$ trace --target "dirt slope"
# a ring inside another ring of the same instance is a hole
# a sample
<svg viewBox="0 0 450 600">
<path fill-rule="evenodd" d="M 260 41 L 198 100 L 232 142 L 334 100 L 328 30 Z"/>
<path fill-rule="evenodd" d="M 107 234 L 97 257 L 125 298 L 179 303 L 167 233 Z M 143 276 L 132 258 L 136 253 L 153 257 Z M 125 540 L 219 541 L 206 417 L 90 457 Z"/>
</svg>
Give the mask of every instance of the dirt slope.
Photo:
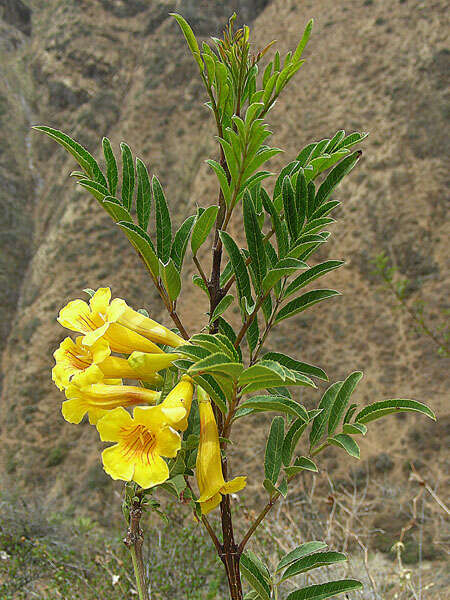
<svg viewBox="0 0 450 600">
<path fill-rule="evenodd" d="M 212 120 L 199 100 L 205 97 L 178 30 L 166 13 L 177 7 L 201 34 L 217 33 L 227 14 L 240 7 L 247 22 L 253 19 L 259 45 L 276 38 L 284 51 L 294 46 L 311 15 L 317 21 L 306 55 L 309 59 L 270 115 L 275 145 L 286 149 L 285 155 L 270 166 L 275 170 L 308 142 L 332 135 L 339 128 L 370 131 L 361 163 L 336 195 L 344 204 L 323 257 L 346 259 L 347 266 L 328 276 L 326 286 L 340 290 L 344 296 L 317 307 L 291 325 L 279 329 L 271 341 L 271 350 L 286 344 L 286 351 L 325 368 L 333 381 L 358 368 L 366 373 L 356 393 L 362 403 L 390 397 L 410 397 L 429 402 L 441 417 L 437 426 L 415 417 L 397 418 L 373 427 L 370 439 L 363 442 L 363 455 L 375 458 L 386 452 L 392 462 L 387 478 L 405 477 L 401 466 L 414 457 L 433 464 L 433 476 L 439 478 L 444 466 L 448 366 L 430 340 L 416 333 L 406 314 L 392 310 L 391 301 L 372 276 L 371 258 L 384 249 L 411 283 L 409 301 L 423 300 L 433 328 L 441 322 L 448 295 L 448 286 L 445 156 L 450 142 L 445 130 L 449 49 L 445 48 L 446 14 L 443 0 L 433 2 L 365 0 L 299 2 L 292 0 L 229 2 L 90 0 L 57 0 L 28 2 L 17 12 L 4 0 L 0 4 L 1 78 L 0 131 L 3 141 L 0 156 L 0 200 L 7 216 L 2 225 L 1 286 L 3 362 L 0 438 L 1 449 L 0 472 L 4 479 L 44 490 L 50 499 L 63 498 L 74 505 L 82 498 L 84 506 L 95 508 L 109 484 L 99 465 L 97 433 L 87 425 L 71 426 L 64 422 L 59 413 L 62 396 L 50 382 L 51 354 L 65 334 L 55 320 L 59 307 L 86 288 L 107 285 L 137 307 L 144 305 L 157 317 L 166 319 L 136 256 L 90 197 L 78 190 L 67 175 L 76 165 L 52 142 L 27 131 L 30 123 L 43 123 L 66 130 L 98 156 L 101 137 L 107 135 L 116 147 L 122 139 L 160 175 L 178 222 L 197 204 L 206 205 L 215 199 L 215 183 L 203 160 L 215 151 Z M 191 330 L 206 316 L 187 273 L 180 313 Z M 262 453 L 261 438 L 250 421 L 245 427 L 248 443 L 234 452 L 245 469 Z M 338 476 L 349 464 L 329 457 L 330 472 Z M 320 396 L 306 391 L 304 401 L 311 405 Z M 254 472 L 250 484 L 257 484 L 260 476 Z"/>
</svg>

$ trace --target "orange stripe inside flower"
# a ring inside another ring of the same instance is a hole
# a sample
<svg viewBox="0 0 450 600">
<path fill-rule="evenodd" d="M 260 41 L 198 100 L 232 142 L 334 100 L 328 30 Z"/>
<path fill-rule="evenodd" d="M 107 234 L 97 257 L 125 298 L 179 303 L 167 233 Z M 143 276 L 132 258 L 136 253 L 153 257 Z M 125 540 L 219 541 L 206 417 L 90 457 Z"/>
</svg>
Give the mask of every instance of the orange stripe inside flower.
<svg viewBox="0 0 450 600">
<path fill-rule="evenodd" d="M 122 443 L 123 457 L 128 459 L 135 458 L 139 458 L 150 465 L 152 453 L 156 446 L 156 437 L 143 425 L 138 425 L 126 431 L 127 428 L 123 428 Z"/>
</svg>

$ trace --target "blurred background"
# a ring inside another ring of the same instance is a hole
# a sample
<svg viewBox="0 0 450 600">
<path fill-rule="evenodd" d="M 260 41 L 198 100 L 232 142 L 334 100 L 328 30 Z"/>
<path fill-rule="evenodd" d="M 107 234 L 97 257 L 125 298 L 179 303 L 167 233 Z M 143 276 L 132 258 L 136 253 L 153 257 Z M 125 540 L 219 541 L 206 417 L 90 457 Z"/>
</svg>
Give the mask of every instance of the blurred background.
<svg viewBox="0 0 450 600">
<path fill-rule="evenodd" d="M 306 54 L 307 61 L 268 116 L 274 134 L 270 143 L 286 151 L 269 164 L 275 172 L 309 142 L 332 136 L 339 129 L 369 131 L 361 162 L 335 194 L 343 202 L 330 240 L 319 257 L 346 260 L 346 266 L 328 275 L 326 286 L 340 290 L 344 296 L 314 308 L 292 326 L 277 329 L 267 350 L 280 349 L 325 369 L 332 382 L 359 368 L 366 374 L 355 393 L 361 403 L 395 397 L 423 400 L 439 415 L 437 424 L 411 414 L 376 423 L 362 446 L 363 461 L 357 462 L 329 450 L 321 474 L 305 477 L 291 499 L 272 517 L 286 546 L 304 536 L 328 534 L 330 543 L 354 552 L 356 574 L 367 578 L 366 598 L 420 598 L 445 598 L 446 513 L 433 496 L 445 502 L 449 432 L 448 397 L 448 234 L 448 107 L 449 91 L 448 4 L 442 0 L 224 0 L 0 0 L 0 350 L 1 354 L 0 455 L 0 552 L 0 598 L 124 598 L 131 586 L 121 560 L 120 538 L 102 528 L 119 519 L 121 484 L 111 482 L 100 466 L 98 433 L 88 425 L 70 426 L 60 415 L 61 394 L 51 382 L 52 353 L 66 334 L 55 320 L 61 305 L 82 294 L 82 288 L 108 285 L 135 308 L 145 307 L 153 317 L 171 326 L 137 256 L 94 199 L 67 177 L 76 165 L 58 145 L 29 128 L 41 123 L 66 131 L 100 159 L 102 136 L 109 136 L 115 149 L 123 139 L 162 181 L 177 225 L 196 208 L 216 201 L 215 180 L 204 160 L 217 155 L 213 123 L 198 72 L 176 23 L 167 13 L 175 10 L 183 14 L 201 40 L 220 33 L 232 11 L 252 28 L 255 48 L 276 39 L 284 53 L 296 45 L 309 18 L 316 19 Z M 231 451 L 235 474 L 249 473 L 249 484 L 238 510 L 243 522 L 265 499 L 260 489 L 265 417 L 241 425 L 245 442 Z M 220 598 L 222 581 L 211 578 L 206 557 L 204 570 L 188 576 L 186 589 L 161 567 L 154 598 Z M 175 566 L 201 535 L 179 506 L 172 509 L 184 538 L 168 529 L 164 534 Z M 187 267 L 179 312 L 190 330 L 206 322 L 206 308 Z M 53 594 L 48 552 L 71 587 Z M 166 557 L 160 536 L 150 555 L 161 566 Z M 401 538 L 406 545 L 400 564 L 390 547 Z M 313 516 L 317 530 L 301 529 L 304 511 Z M 57 553 L 72 534 L 78 537 L 66 557 Z M 321 396 L 309 390 L 301 400 L 311 408 Z M 105 588 L 89 596 L 96 576 L 105 579 Z M 401 568 L 410 569 L 415 585 L 413 596 Z M 371 572 L 364 563 L 364 547 L 371 556 Z M 112 555 L 98 557 L 106 543 Z M 47 546 L 47 553 L 36 550 L 38 541 Z M 265 549 L 264 531 L 256 543 Z M 233 233 L 239 235 L 240 225 L 236 219 Z M 166 585 L 166 595 L 156 595 Z"/>
</svg>

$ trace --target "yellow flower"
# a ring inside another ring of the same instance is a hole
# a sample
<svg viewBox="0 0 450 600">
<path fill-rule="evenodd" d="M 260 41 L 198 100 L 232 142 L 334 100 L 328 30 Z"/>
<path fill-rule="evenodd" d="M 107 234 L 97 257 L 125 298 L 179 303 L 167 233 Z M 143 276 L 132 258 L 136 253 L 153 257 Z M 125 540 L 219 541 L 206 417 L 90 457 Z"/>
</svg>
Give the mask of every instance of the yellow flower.
<svg viewBox="0 0 450 600">
<path fill-rule="evenodd" d="M 200 438 L 196 466 L 196 474 L 200 495 L 198 501 L 201 506 L 202 514 L 207 514 L 219 505 L 223 495 L 238 492 L 246 486 L 246 477 L 237 477 L 228 482 L 224 480 L 222 469 L 220 447 L 218 431 L 210 400 L 204 391 L 198 388 L 198 398 L 200 422 Z"/>
<path fill-rule="evenodd" d="M 110 384 L 98 383 L 102 377 L 100 369 L 94 364 L 89 370 L 79 375 L 76 380 L 71 382 L 65 390 L 67 400 L 62 405 L 62 415 L 69 423 L 80 423 L 85 414 L 88 413 L 90 424 L 96 424 L 99 419 L 109 411 L 120 406 L 135 406 L 141 404 L 155 404 L 160 395 L 159 392 L 136 386 L 127 386 L 119 384 Z"/>
<path fill-rule="evenodd" d="M 171 391 L 164 400 L 160 406 L 167 408 L 185 408 L 186 413 L 179 422 L 171 424 L 174 428 L 181 431 L 186 431 L 188 424 L 188 419 L 191 407 L 193 395 L 193 381 L 191 377 L 187 375 L 183 375 L 180 381 Z"/>
<path fill-rule="evenodd" d="M 86 346 L 82 343 L 83 337 L 79 336 L 75 341 L 68 337 L 62 342 L 54 354 L 56 364 L 52 371 L 52 379 L 60 390 L 66 388 L 71 381 L 76 382 L 77 377 L 88 369 L 92 371 L 91 366 L 95 365 L 99 368 L 93 371 L 102 379 L 108 380 L 113 379 L 139 379 L 158 388 L 162 383 L 162 377 L 156 372 L 171 365 L 181 355 L 161 353 L 154 354 L 135 352 L 127 359 L 110 356 L 111 351 L 108 342 L 102 338 L 98 339 L 92 346 Z"/>
<path fill-rule="evenodd" d="M 111 303 L 108 309 L 108 319 L 117 323 L 141 335 L 154 342 L 171 346 L 176 347 L 186 344 L 186 341 L 178 335 L 162 325 L 129 307 L 123 299 L 115 298 Z"/>
<path fill-rule="evenodd" d="M 185 343 L 181 337 L 149 318 L 128 307 L 124 300 L 117 298 L 110 303 L 111 297 L 111 288 L 99 288 L 91 298 L 89 304 L 79 299 L 69 302 L 60 312 L 58 320 L 64 327 L 84 334 L 83 344 L 91 346 L 102 336 L 108 341 L 112 351 L 129 354 L 135 350 L 144 352 L 161 353 L 162 351 L 154 342 L 176 347 Z"/>
<path fill-rule="evenodd" d="M 112 351 L 125 354 L 129 354 L 136 350 L 144 352 L 157 353 L 162 353 L 162 350 L 151 341 L 135 332 L 115 322 L 115 319 L 108 315 L 108 311 L 111 292 L 109 288 L 99 288 L 90 300 L 89 304 L 79 299 L 69 302 L 60 312 L 58 319 L 61 325 L 73 331 L 83 333 L 83 345 L 91 346 L 102 337 L 108 342 Z"/>
<path fill-rule="evenodd" d="M 124 408 L 117 408 L 106 415 L 98 421 L 97 427 L 102 441 L 118 442 L 103 451 L 102 458 L 104 470 L 114 479 L 119 479 L 127 481 L 134 481 L 143 488 L 149 488 L 162 483 L 169 478 L 169 468 L 162 457 L 175 457 L 181 446 L 181 439 L 179 434 L 170 427 L 171 423 L 179 420 L 186 411 L 181 408 L 174 408 L 162 409 L 162 404 L 155 407 L 135 407 L 132 418 Z"/>
</svg>

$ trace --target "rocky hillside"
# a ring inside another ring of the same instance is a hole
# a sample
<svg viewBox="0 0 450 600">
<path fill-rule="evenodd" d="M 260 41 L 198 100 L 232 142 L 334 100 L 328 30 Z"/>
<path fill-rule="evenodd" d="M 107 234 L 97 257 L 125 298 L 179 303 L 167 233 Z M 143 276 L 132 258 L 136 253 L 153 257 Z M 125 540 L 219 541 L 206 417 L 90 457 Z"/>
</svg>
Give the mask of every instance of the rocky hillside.
<svg viewBox="0 0 450 600">
<path fill-rule="evenodd" d="M 252 24 L 258 45 L 277 39 L 282 50 L 294 47 L 309 17 L 315 17 L 315 29 L 306 53 L 308 60 L 270 115 L 274 145 L 286 149 L 284 157 L 270 165 L 275 170 L 308 142 L 332 135 L 338 129 L 370 131 L 360 165 L 336 194 L 344 201 L 332 238 L 322 256 L 347 260 L 346 267 L 328 276 L 327 285 L 342 291 L 344 296 L 316 308 L 296 321 L 296 328 L 280 327 L 272 341 L 272 350 L 287 343 L 287 350 L 326 369 L 331 379 L 341 378 L 358 367 L 366 374 L 356 393 L 363 402 L 398 396 L 427 401 L 440 417 L 437 425 L 412 416 L 398 417 L 372 428 L 363 450 L 374 475 L 381 474 L 392 488 L 406 482 L 405 463 L 414 458 L 434 482 L 443 473 L 446 425 L 446 365 L 432 340 L 416 332 L 407 312 L 392 309 L 395 302 L 379 285 L 370 260 L 383 250 L 408 281 L 408 304 L 421 300 L 432 329 L 442 322 L 447 300 L 448 249 L 445 190 L 449 137 L 447 132 L 449 51 L 445 44 L 446 2 L 360 0 L 299 2 L 295 0 L 214 0 L 0 0 L 0 201 L 3 211 L 0 226 L 0 343 L 3 354 L 0 435 L 0 477 L 16 485 L 43 491 L 50 499 L 60 498 L 94 508 L 110 485 L 99 464 L 97 435 L 89 425 L 71 426 L 60 417 L 61 395 L 51 383 L 52 352 L 66 334 L 55 320 L 60 307 L 87 287 L 110 285 L 115 294 L 165 320 L 162 309 L 134 252 L 92 199 L 67 177 L 75 165 L 60 147 L 29 129 L 31 124 L 45 124 L 65 130 L 99 156 L 101 136 L 107 135 L 116 147 L 124 139 L 161 179 L 178 222 L 198 204 L 205 206 L 215 198 L 215 182 L 203 160 L 216 153 L 211 116 L 202 104 L 205 95 L 181 34 L 168 13 L 174 9 L 186 16 L 200 37 L 218 33 L 232 10 L 239 11 L 240 19 Z M 187 273 L 180 313 L 190 330 L 205 320 L 205 309 Z M 263 452 L 259 435 L 246 423 L 248 444 L 235 450 L 237 462 L 248 467 Z M 329 453 L 328 471 L 337 478 L 351 463 L 338 464 Z M 305 403 L 317 402 L 318 394 L 306 393 Z M 250 468 L 250 484 L 258 483 L 260 476 Z"/>
</svg>

